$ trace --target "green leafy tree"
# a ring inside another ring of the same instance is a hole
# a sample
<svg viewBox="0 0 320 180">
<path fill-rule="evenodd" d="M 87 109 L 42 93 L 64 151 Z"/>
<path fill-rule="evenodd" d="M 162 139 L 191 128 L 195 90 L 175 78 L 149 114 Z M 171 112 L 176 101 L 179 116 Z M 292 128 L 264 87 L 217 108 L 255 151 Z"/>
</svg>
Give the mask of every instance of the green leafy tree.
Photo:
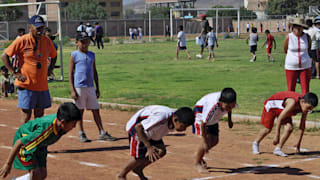
<svg viewBox="0 0 320 180">
<path fill-rule="evenodd" d="M 132 9 L 126 9 L 125 12 L 125 18 L 127 19 L 134 16 L 135 15 L 135 11 Z"/>
<path fill-rule="evenodd" d="M 283 15 L 287 14 L 290 15 L 298 13 L 300 14 L 304 14 L 308 13 L 309 9 L 309 6 L 319 6 L 319 0 L 298 1 L 295 0 L 269 0 L 268 3 L 268 14 L 271 15 Z"/>
<path fill-rule="evenodd" d="M 257 17 L 255 13 L 255 12 L 248 10 L 244 8 L 240 8 L 240 14 L 241 16 L 252 17 L 254 20 Z M 235 10 L 222 10 L 224 11 L 220 10 L 222 11 L 218 11 L 218 16 L 232 16 L 236 17 L 237 15 L 237 11 Z M 214 10 L 210 10 L 205 14 L 209 17 L 215 17 L 216 15 L 216 11 Z M 231 6 L 226 6 L 216 5 L 218 6 L 214 6 L 211 8 L 234 8 Z"/>
<path fill-rule="evenodd" d="M 82 20 L 99 19 L 103 19 L 107 17 L 105 9 L 100 5 L 98 0 L 81 0 L 79 1 L 71 2 L 67 8 L 68 18 L 73 19 Z"/>
<path fill-rule="evenodd" d="M 17 19 L 22 16 L 22 12 L 21 12 L 19 7 L 4 7 L 0 8 L 0 20 L 3 21 L 15 21 Z M 10 0 L 3 2 L 5 4 L 16 3 L 18 2 L 13 0 Z"/>
</svg>

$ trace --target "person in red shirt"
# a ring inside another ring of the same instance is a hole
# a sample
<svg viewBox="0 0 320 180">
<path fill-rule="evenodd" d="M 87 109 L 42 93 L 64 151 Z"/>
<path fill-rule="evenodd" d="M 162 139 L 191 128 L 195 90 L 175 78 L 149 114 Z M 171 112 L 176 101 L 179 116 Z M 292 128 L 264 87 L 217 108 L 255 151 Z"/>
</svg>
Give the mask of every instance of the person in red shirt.
<svg viewBox="0 0 320 180">
<path fill-rule="evenodd" d="M 295 92 L 291 91 L 282 91 L 284 92 L 279 92 L 273 95 L 264 102 L 264 108 L 261 117 L 261 123 L 264 127 L 260 131 L 257 137 L 254 141 L 252 145 L 253 154 L 260 154 L 259 149 L 259 145 L 264 138 L 270 133 L 273 127 L 275 119 L 277 118 L 276 133 L 272 144 L 277 145 L 273 152 L 273 154 L 284 157 L 289 156 L 281 151 L 282 148 L 292 132 L 293 128 L 292 116 L 294 116 L 298 113 L 302 113 L 299 128 L 299 139 L 296 145 L 296 150 L 299 154 L 300 150 L 300 147 L 305 128 L 305 124 L 307 117 L 308 112 L 312 111 L 316 107 L 318 103 L 318 98 L 316 94 L 310 92 L 305 94 L 304 96 Z M 280 132 L 281 126 L 284 126 L 284 132 L 280 140 Z"/>
<path fill-rule="evenodd" d="M 47 61 L 48 57 L 56 58 L 57 54 L 56 50 L 52 42 L 48 37 L 44 36 L 44 28 L 45 24 L 43 18 L 38 15 L 30 17 L 29 24 L 29 33 L 15 40 L 4 52 L 1 57 L 4 64 L 12 75 L 15 77 L 15 85 L 18 89 L 18 108 L 21 108 L 23 113 L 23 121 L 26 122 L 31 119 L 32 111 L 33 110 L 35 118 L 43 116 L 45 108 L 51 107 L 51 101 L 48 88 L 47 73 L 48 75 Z M 15 72 L 10 62 L 9 57 L 11 57 L 16 54 L 19 58 L 19 71 Z M 52 69 L 48 70 L 52 72 Z"/>
<path fill-rule="evenodd" d="M 275 61 L 273 56 L 271 54 L 272 49 L 273 45 L 274 42 L 274 49 L 276 49 L 276 42 L 274 38 L 275 37 L 271 35 L 269 30 L 267 30 L 269 29 L 265 30 L 266 39 L 263 45 L 262 44 L 262 48 L 266 45 L 267 58 L 266 62 L 269 62 L 271 57 L 272 61 L 273 62 Z"/>
</svg>

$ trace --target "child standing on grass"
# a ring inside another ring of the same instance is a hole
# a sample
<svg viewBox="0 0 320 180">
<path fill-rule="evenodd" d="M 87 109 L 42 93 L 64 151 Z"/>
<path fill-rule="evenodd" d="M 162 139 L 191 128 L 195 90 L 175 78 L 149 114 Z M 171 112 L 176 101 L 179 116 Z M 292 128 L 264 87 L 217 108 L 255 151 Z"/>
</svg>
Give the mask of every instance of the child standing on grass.
<svg viewBox="0 0 320 180">
<path fill-rule="evenodd" d="M 177 36 L 178 39 L 176 53 L 176 59 L 178 59 L 179 53 L 180 50 L 184 50 L 188 57 L 188 59 L 191 59 L 191 57 L 187 49 L 186 45 L 186 41 L 185 34 L 183 30 L 183 26 L 181 24 L 179 27 L 179 32 Z"/>
<path fill-rule="evenodd" d="M 180 108 L 176 111 L 173 110 L 165 106 L 156 105 L 152 105 L 144 108 L 138 111 L 135 115 L 131 117 L 126 126 L 126 130 L 129 134 L 130 154 L 133 157 L 123 170 L 117 175 L 117 179 L 121 180 L 125 180 L 127 175 L 131 170 L 139 176 L 141 180 L 147 180 L 143 173 L 143 169 L 147 166 L 163 157 L 166 153 L 166 149 L 162 139 L 165 136 L 170 132 L 175 130 L 180 132 L 186 130 L 186 128 L 194 123 L 194 114 L 191 108 L 185 107 Z"/>
<path fill-rule="evenodd" d="M 218 121 L 228 112 L 228 122 L 229 128 L 233 128 L 233 123 L 231 117 L 232 113 L 232 109 L 236 107 L 236 92 L 231 88 L 224 88 L 221 92 L 217 92 L 208 94 L 201 98 L 196 104 L 194 109 L 195 117 L 195 123 L 193 127 L 193 132 L 197 135 L 201 135 L 202 140 L 196 154 L 195 164 L 195 168 L 197 169 L 199 173 L 203 173 L 208 172 L 207 169 L 206 163 L 203 158 L 205 154 L 209 152 L 209 150 L 218 144 L 219 140 L 219 126 Z"/>
<path fill-rule="evenodd" d="M 4 66 L 1 66 L 1 92 L 2 93 L 1 96 L 6 97 L 8 97 L 8 93 L 10 85 L 10 78 L 8 73 L 8 69 Z"/>
<path fill-rule="evenodd" d="M 205 44 L 208 44 L 208 48 L 209 52 L 208 60 L 210 61 L 211 56 L 212 58 L 212 62 L 216 61 L 215 60 L 214 52 L 214 48 L 215 44 L 217 48 L 218 46 L 218 42 L 212 27 L 209 27 L 209 33 L 207 35 Z"/>
<path fill-rule="evenodd" d="M 271 35 L 269 30 L 267 30 L 269 29 L 265 30 L 266 39 L 263 45 L 262 44 L 262 48 L 266 45 L 267 58 L 266 62 L 270 62 L 270 57 L 272 60 L 273 63 L 275 61 L 273 56 L 271 54 L 272 49 L 273 45 L 274 42 L 274 49 L 276 49 L 276 42 L 274 38 L 275 37 Z"/>
<path fill-rule="evenodd" d="M 260 154 L 259 145 L 264 138 L 270 133 L 273 127 L 275 118 L 277 118 L 276 130 L 276 134 L 273 140 L 273 144 L 277 145 L 273 152 L 273 154 L 284 157 L 289 156 L 281 151 L 282 148 L 289 137 L 293 131 L 292 116 L 294 116 L 298 113 L 302 113 L 299 128 L 299 139 L 296 145 L 296 151 L 300 153 L 300 147 L 305 128 L 305 124 L 307 117 L 308 112 L 312 111 L 316 107 L 318 103 L 318 97 L 313 93 L 307 93 L 303 96 L 295 92 L 289 91 L 282 91 L 284 92 L 279 92 L 273 95 L 264 102 L 264 108 L 261 117 L 261 123 L 264 127 L 260 131 L 257 138 L 254 141 L 252 145 L 253 154 Z M 280 132 L 281 126 L 284 126 L 284 132 L 280 140 Z"/>
<path fill-rule="evenodd" d="M 58 108 L 57 114 L 46 115 L 27 122 L 20 127 L 15 134 L 13 143 L 13 147 L 8 156 L 7 160 L 0 170 L 0 177 L 5 178 L 9 174 L 12 167 L 12 163 L 15 169 L 26 170 L 31 174 L 26 175 L 32 180 L 44 180 L 47 175 L 47 147 L 55 143 L 65 134 L 72 130 L 76 125 L 77 121 L 81 120 L 81 114 L 78 108 L 72 103 L 64 103 Z"/>
<path fill-rule="evenodd" d="M 252 56 L 252 60 L 251 58 L 250 62 L 255 62 L 256 60 L 256 56 L 255 52 L 257 51 L 257 41 L 259 40 L 257 32 L 257 28 L 253 27 L 252 28 L 252 34 L 251 32 L 246 40 L 247 45 L 248 44 L 248 40 L 249 40 L 250 52 Z"/>
<path fill-rule="evenodd" d="M 90 39 L 86 32 L 77 33 L 76 42 L 78 49 L 71 54 L 69 64 L 69 80 L 71 91 L 71 95 L 80 111 L 82 116 L 85 108 L 92 111 L 94 119 L 99 131 L 99 140 L 114 141 L 117 139 L 111 136 L 108 132 L 104 131 L 99 110 L 99 105 L 97 99 L 100 95 L 99 87 L 98 74 L 96 68 L 95 59 L 95 55 L 92 51 L 88 51 L 88 47 L 90 43 Z M 79 138 L 80 142 L 88 142 L 90 141 L 87 137 L 84 131 L 83 124 L 83 118 L 79 123 L 80 127 Z M 96 90 L 94 86 L 94 82 L 96 86 Z"/>
</svg>

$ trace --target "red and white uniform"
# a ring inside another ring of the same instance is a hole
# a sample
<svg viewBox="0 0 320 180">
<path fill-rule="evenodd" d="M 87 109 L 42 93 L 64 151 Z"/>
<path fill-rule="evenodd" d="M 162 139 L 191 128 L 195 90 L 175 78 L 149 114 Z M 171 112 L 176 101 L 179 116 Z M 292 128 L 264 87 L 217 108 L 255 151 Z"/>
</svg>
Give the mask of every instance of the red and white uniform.
<svg viewBox="0 0 320 180">
<path fill-rule="evenodd" d="M 295 92 L 289 91 L 283 91 L 277 93 L 273 95 L 264 102 L 264 107 L 263 112 L 261 118 L 261 124 L 265 127 L 269 129 L 272 129 L 274 122 L 275 118 L 277 118 L 281 113 L 284 108 L 284 103 L 286 99 L 291 98 L 295 100 L 297 104 L 299 100 L 299 99 L 303 97 L 301 94 Z M 292 123 L 292 119 L 291 117 L 295 115 L 300 112 L 301 112 L 301 110 L 299 111 L 294 111 L 289 113 L 286 119 L 283 123 Z"/>
<path fill-rule="evenodd" d="M 309 44 L 308 43 L 308 38 L 307 34 L 303 34 L 301 37 L 297 36 L 292 33 L 288 34 L 289 39 L 288 44 L 288 49 L 285 61 L 285 69 L 287 84 L 288 91 L 295 91 L 297 78 L 300 77 L 301 91 L 303 95 L 309 92 L 309 87 L 311 76 L 311 62 L 308 51 Z"/>
<path fill-rule="evenodd" d="M 202 134 L 201 133 L 201 122 L 206 123 L 207 126 L 217 124 L 221 117 L 228 113 L 229 112 L 222 110 L 219 103 L 219 99 L 221 95 L 221 92 L 214 92 L 216 93 L 211 93 L 206 95 L 199 100 L 196 104 L 194 110 L 195 116 L 194 133 L 198 135 Z"/>
<path fill-rule="evenodd" d="M 141 123 L 144 129 L 144 132 L 149 140 L 152 140 L 157 141 L 161 140 L 163 136 L 166 136 L 169 132 L 174 130 L 174 127 L 173 129 L 169 129 L 168 124 L 169 120 L 174 114 L 174 110 L 165 106 L 157 105 L 150 105 L 140 110 L 134 115 L 131 118 L 128 122 L 126 126 L 126 131 L 128 132 L 130 140 L 130 152 L 131 156 L 138 157 L 140 157 L 139 153 L 139 149 L 143 148 L 140 144 L 142 143 L 139 139 L 135 129 L 136 124 Z"/>
<path fill-rule="evenodd" d="M 311 67 L 310 59 L 308 51 L 308 38 L 307 34 L 303 34 L 301 37 L 297 36 L 292 33 L 291 33 L 287 36 L 289 36 L 288 49 L 285 61 L 285 69 L 290 70 L 300 70 L 307 69 Z"/>
</svg>

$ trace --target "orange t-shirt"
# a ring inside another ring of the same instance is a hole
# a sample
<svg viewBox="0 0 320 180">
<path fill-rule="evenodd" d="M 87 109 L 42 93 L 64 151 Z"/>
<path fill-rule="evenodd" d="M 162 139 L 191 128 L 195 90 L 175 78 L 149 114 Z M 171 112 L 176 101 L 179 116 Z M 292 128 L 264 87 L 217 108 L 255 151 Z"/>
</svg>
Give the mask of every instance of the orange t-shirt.
<svg viewBox="0 0 320 180">
<path fill-rule="evenodd" d="M 56 50 L 51 40 L 45 36 L 41 36 L 40 40 L 38 42 L 37 48 L 34 52 L 35 43 L 36 44 L 35 40 L 31 34 L 26 34 L 20 38 L 16 39 L 4 52 L 11 57 L 16 54 L 19 58 L 20 71 L 22 75 L 26 76 L 26 81 L 22 82 L 16 79 L 15 81 L 15 85 L 29 90 L 38 91 L 44 91 L 48 90 L 48 86 L 47 75 L 48 71 L 47 66 L 47 61 L 48 57 L 55 58 L 57 54 Z M 41 68 L 37 69 L 37 65 L 39 63 L 41 64 Z"/>
</svg>

